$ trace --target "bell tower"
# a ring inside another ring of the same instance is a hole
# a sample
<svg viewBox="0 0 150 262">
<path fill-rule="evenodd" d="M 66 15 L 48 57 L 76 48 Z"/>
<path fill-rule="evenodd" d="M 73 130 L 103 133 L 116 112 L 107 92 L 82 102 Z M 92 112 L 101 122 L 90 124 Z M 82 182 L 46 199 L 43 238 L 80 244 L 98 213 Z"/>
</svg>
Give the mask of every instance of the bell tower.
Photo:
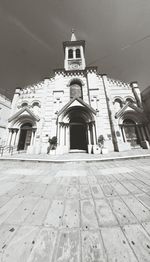
<svg viewBox="0 0 150 262">
<path fill-rule="evenodd" d="M 85 61 L 85 41 L 83 40 L 77 40 L 75 34 L 74 29 L 72 29 L 72 31 L 71 40 L 69 41 L 63 42 L 64 52 L 65 56 L 64 61 L 64 67 L 66 71 L 77 70 L 84 70 L 86 66 Z"/>
</svg>

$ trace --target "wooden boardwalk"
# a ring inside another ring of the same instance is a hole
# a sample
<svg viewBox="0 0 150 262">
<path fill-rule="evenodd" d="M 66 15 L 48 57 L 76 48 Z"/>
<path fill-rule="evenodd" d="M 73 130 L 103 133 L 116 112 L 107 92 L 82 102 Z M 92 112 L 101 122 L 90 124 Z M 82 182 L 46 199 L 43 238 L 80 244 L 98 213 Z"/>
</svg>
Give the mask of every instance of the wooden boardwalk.
<svg viewBox="0 0 150 262">
<path fill-rule="evenodd" d="M 0 261 L 3 262 L 110 262 L 150 262 L 150 163 L 149 159 L 136 159 L 138 160 L 115 161 L 96 163 L 66 163 L 62 164 L 13 162 L 9 161 L 4 162 L 0 161 Z"/>
</svg>

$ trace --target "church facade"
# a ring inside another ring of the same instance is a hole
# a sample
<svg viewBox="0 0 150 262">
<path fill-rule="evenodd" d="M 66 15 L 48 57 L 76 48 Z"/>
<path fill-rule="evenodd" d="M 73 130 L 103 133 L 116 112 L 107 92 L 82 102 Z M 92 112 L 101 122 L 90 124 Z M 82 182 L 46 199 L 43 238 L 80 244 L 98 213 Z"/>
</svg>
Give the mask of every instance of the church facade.
<svg viewBox="0 0 150 262">
<path fill-rule="evenodd" d="M 22 150 L 35 154 L 47 153 L 48 143 L 49 138 L 57 136 L 57 143 L 56 154 L 63 154 L 74 150 L 97 154 L 100 153 L 99 142 L 99 137 L 103 137 L 106 151 L 118 151 L 129 150 L 134 147 L 148 148 L 150 141 L 150 126 L 149 121 L 143 109 L 140 92 L 137 82 L 129 84 L 114 80 L 105 75 L 100 74 L 96 66 L 90 67 L 86 67 L 85 50 L 85 41 L 76 39 L 74 32 L 72 32 L 71 40 L 63 43 L 64 53 L 64 68 L 54 70 L 54 76 L 39 83 L 25 88 L 17 88 L 14 95 L 12 103 L 11 115 L 9 119 L 7 139 L 7 145 L 15 147 L 17 151 Z"/>
</svg>

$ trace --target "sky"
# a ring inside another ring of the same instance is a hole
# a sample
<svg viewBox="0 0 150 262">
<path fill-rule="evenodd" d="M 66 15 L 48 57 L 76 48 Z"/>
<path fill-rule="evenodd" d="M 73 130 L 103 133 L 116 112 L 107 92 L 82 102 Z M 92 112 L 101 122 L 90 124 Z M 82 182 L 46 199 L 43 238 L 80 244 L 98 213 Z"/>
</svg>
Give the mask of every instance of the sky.
<svg viewBox="0 0 150 262">
<path fill-rule="evenodd" d="M 141 91 L 150 85 L 150 0 L 12 0 L 0 0 L 0 93 L 12 99 L 12 97 L 16 88 L 25 86 L 36 83 L 51 76 L 54 69 L 63 67 L 63 62 L 64 56 L 62 42 L 70 40 L 71 34 L 71 29 L 74 28 L 77 39 L 86 41 L 86 66 L 98 66 L 99 73 L 106 74 L 112 78 L 127 82 L 138 81 Z"/>
</svg>

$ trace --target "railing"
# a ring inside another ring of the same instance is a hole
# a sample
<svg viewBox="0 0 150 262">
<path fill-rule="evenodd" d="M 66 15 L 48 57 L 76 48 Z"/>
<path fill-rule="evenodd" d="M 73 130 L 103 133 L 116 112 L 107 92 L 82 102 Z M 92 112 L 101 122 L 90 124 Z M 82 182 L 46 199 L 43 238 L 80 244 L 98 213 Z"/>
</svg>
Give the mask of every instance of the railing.
<svg viewBox="0 0 150 262">
<path fill-rule="evenodd" d="M 11 146 L 0 146 L 0 156 L 3 156 L 5 152 L 6 152 L 11 155 L 13 155 L 14 151 L 16 148 Z"/>
</svg>

